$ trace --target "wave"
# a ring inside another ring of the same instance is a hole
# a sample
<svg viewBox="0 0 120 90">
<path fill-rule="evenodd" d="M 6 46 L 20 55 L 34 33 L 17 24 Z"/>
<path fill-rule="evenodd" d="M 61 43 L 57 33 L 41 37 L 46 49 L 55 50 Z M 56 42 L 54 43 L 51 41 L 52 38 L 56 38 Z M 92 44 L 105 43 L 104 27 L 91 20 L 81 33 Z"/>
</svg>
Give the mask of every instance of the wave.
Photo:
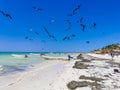
<svg viewBox="0 0 120 90">
<path fill-rule="evenodd" d="M 0 66 L 0 71 L 2 71 L 3 70 L 3 66 L 1 64 Z"/>
<path fill-rule="evenodd" d="M 25 55 L 13 54 L 10 55 L 13 57 L 20 58 L 24 58 L 25 56 Z"/>
</svg>

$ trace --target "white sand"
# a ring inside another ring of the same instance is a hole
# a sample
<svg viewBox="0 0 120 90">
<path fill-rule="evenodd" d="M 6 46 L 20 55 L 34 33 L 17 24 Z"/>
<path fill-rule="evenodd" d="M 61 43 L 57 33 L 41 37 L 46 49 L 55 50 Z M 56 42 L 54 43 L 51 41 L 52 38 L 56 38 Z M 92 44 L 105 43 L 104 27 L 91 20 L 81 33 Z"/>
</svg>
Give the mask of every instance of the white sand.
<svg viewBox="0 0 120 90">
<path fill-rule="evenodd" d="M 30 68 L 30 70 L 28 70 L 28 71 L 15 74 L 13 74 L 5 76 L 0 76 L 0 90 L 50 90 L 47 88 L 49 88 L 51 83 L 56 79 L 54 78 L 57 78 L 60 72 L 61 73 L 64 69 L 64 65 L 68 63 L 69 62 L 57 61 L 48 61 L 43 63 L 39 65 L 37 65 L 35 66 Z"/>
<path fill-rule="evenodd" d="M 79 79 L 80 75 L 91 76 L 93 76 L 106 79 L 108 79 L 101 83 L 103 84 L 103 82 L 105 86 L 103 90 L 115 90 L 120 90 L 120 87 L 118 87 L 115 89 L 113 85 L 115 85 L 119 86 L 120 84 L 120 73 L 118 73 L 114 74 L 113 69 L 117 67 L 110 67 L 110 65 L 104 61 L 98 61 L 96 60 L 85 64 L 93 65 L 95 66 L 88 68 L 90 69 L 76 69 L 72 68 L 76 60 L 70 61 L 62 61 L 58 60 L 60 61 L 47 61 L 39 65 L 34 65 L 36 66 L 29 68 L 26 72 L 16 73 L 18 74 L 13 74 L 5 76 L 0 76 L 0 90 L 69 90 L 66 85 L 71 81 L 73 80 L 78 81 L 83 81 Z M 110 57 L 106 55 L 102 55 L 90 54 L 89 55 L 96 57 L 108 59 L 110 59 Z M 77 88 L 76 90 L 91 90 L 91 88 L 89 87 L 85 87 L 81 88 Z M 110 75 L 110 76 L 105 78 L 104 75 Z M 120 59 L 119 57 L 116 59 Z"/>
</svg>

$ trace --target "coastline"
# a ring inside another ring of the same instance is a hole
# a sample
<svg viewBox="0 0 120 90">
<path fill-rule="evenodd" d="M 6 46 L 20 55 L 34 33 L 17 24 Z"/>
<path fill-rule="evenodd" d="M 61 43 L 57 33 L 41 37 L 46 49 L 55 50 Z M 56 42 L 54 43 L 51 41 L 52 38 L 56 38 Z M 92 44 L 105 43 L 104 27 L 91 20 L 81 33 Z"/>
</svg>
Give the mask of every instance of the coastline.
<svg viewBox="0 0 120 90">
<path fill-rule="evenodd" d="M 18 73 L 16 74 L 12 74 L 4 76 L 0 76 L 0 90 L 70 90 L 68 86 L 72 81 L 76 81 L 76 83 L 84 81 L 87 82 L 91 83 L 95 82 L 93 80 L 89 80 L 89 78 L 98 78 L 103 79 L 103 81 L 99 81 L 97 82 L 101 85 L 98 90 L 119 90 L 120 88 L 120 77 L 119 73 L 114 73 L 114 71 L 113 70 L 117 68 L 119 69 L 119 67 L 115 64 L 108 63 L 109 59 L 111 61 L 110 57 L 106 55 L 101 55 L 89 53 L 83 55 L 84 60 L 80 59 L 77 59 L 69 61 L 59 60 L 47 60 L 41 64 L 33 65 L 26 70 L 28 71 Z M 89 85 L 87 86 L 77 87 L 77 88 L 73 90 L 96 90 L 97 89 L 92 89 L 93 86 Z M 76 62 L 79 62 L 83 64 L 84 65 L 88 65 L 86 69 L 85 70 L 82 66 L 82 69 L 75 67 L 74 67 Z M 81 79 L 80 77 L 83 76 L 88 78 L 85 79 Z M 119 58 L 120 60 L 120 57 L 116 57 L 115 60 Z M 70 89 L 72 90 L 74 89 Z M 120 62 L 119 63 L 120 65 Z"/>
</svg>

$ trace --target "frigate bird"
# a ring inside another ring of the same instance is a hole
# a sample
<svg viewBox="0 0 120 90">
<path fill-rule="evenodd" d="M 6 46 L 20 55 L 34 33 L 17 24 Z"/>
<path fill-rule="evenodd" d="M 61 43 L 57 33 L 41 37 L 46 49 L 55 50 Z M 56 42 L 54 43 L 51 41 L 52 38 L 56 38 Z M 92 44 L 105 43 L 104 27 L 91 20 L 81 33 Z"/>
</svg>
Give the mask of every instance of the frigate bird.
<svg viewBox="0 0 120 90">
<path fill-rule="evenodd" d="M 34 33 L 37 35 L 39 35 L 39 33 L 37 32 Z"/>
<path fill-rule="evenodd" d="M 35 7 L 34 5 L 33 9 L 37 11 L 41 11 L 44 10 L 38 7 Z"/>
<path fill-rule="evenodd" d="M 28 40 L 33 41 L 33 39 L 31 38 Z"/>
<path fill-rule="evenodd" d="M 87 44 L 91 43 L 89 42 L 91 41 L 86 41 Z"/>
<path fill-rule="evenodd" d="M 67 37 L 65 37 L 62 39 L 63 41 L 67 39 Z"/>
<path fill-rule="evenodd" d="M 80 19 L 75 22 L 82 24 L 83 23 L 83 19 L 85 18 L 81 17 Z"/>
<path fill-rule="evenodd" d="M 28 39 L 30 37 L 26 36 L 25 39 Z"/>
<path fill-rule="evenodd" d="M 45 26 L 43 27 L 45 31 L 48 35 L 50 38 L 51 36 L 46 27 Z"/>
<path fill-rule="evenodd" d="M 84 31 L 86 27 L 86 25 L 84 24 L 80 24 L 82 28 L 82 31 Z"/>
<path fill-rule="evenodd" d="M 98 25 L 94 22 L 90 28 L 91 29 L 96 27 Z"/>
<path fill-rule="evenodd" d="M 78 5 L 73 11 L 73 16 L 76 12 L 77 11 L 80 9 L 80 5 Z"/>
<path fill-rule="evenodd" d="M 97 25 L 94 21 L 93 26 L 93 27 L 97 27 L 95 26 Z"/>
<path fill-rule="evenodd" d="M 10 18 L 11 20 L 12 18 L 13 17 L 9 14 L 5 13 L 2 11 L 0 11 L 0 13 L 6 17 Z"/>
<path fill-rule="evenodd" d="M 80 5 L 79 5 L 71 12 L 73 13 L 68 14 L 68 16 L 72 16 L 76 14 L 76 12 L 80 9 Z"/>
<path fill-rule="evenodd" d="M 56 42 L 57 41 L 56 37 L 50 34 L 45 26 L 43 27 L 46 33 L 48 34 L 49 38 L 53 38 Z"/>
<path fill-rule="evenodd" d="M 83 17 L 80 18 L 80 23 L 84 22 L 83 21 Z"/>
<path fill-rule="evenodd" d="M 72 35 L 72 37 L 76 37 L 76 35 Z"/>
<path fill-rule="evenodd" d="M 61 40 L 65 41 L 66 40 L 70 40 L 70 36 L 66 36 Z"/>
<path fill-rule="evenodd" d="M 69 40 L 73 37 L 75 37 L 77 36 L 73 34 L 73 35 L 66 36 L 62 39 L 63 41 L 68 40 Z"/>
</svg>

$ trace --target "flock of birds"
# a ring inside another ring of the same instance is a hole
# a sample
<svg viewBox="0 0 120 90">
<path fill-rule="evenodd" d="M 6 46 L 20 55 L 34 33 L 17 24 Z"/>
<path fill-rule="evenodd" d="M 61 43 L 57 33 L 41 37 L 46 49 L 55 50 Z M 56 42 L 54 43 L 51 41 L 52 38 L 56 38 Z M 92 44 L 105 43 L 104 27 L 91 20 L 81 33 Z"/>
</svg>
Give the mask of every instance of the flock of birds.
<svg viewBox="0 0 120 90">
<path fill-rule="evenodd" d="M 86 29 L 86 24 L 83 23 L 84 17 L 81 17 L 78 21 L 77 19 L 77 24 L 78 22 L 80 26 L 82 31 L 84 32 Z M 75 7 L 72 11 L 72 12 L 67 15 L 69 17 L 73 17 L 76 13 L 77 15 L 77 13 L 81 8 L 81 6 L 79 5 Z M 58 41 L 55 36 L 51 34 L 48 30 L 46 26 L 43 26 L 43 30 L 45 31 L 49 38 L 54 40 L 57 41 Z M 65 28 L 65 32 L 69 31 L 70 29 L 71 31 L 72 26 L 72 22 L 71 21 L 67 19 L 68 20 L 64 20 L 64 22 L 65 22 L 69 25 L 67 26 L 69 27 Z M 78 35 L 73 34 L 72 35 L 64 36 L 62 39 L 62 41 L 69 40 L 72 38 L 76 37 Z M 5 11 L 0 11 L 1 14 L 6 17 L 10 19 L 13 19 L 11 15 L 7 13 L 3 12 Z M 42 11 L 44 9 L 37 7 L 34 6 L 33 9 L 38 12 Z M 97 26 L 96 22 L 92 22 L 94 23 L 90 26 L 90 29 L 92 29 L 96 27 Z M 35 40 L 31 38 L 32 37 L 26 36 L 25 35 L 25 39 L 28 40 Z M 37 35 L 39 35 L 39 32 L 33 32 Z M 89 42 L 91 41 L 86 41 L 87 44 L 91 43 Z"/>
</svg>

